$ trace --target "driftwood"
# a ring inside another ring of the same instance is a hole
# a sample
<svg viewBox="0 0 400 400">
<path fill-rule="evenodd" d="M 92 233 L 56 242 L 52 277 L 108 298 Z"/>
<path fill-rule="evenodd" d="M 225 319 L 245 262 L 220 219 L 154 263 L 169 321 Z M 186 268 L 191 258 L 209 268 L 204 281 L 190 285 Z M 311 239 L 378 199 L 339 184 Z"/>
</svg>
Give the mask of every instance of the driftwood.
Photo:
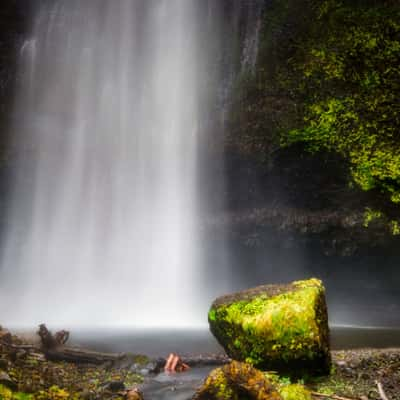
<svg viewBox="0 0 400 400">
<path fill-rule="evenodd" d="M 58 347 L 51 349 L 42 349 L 47 359 L 53 361 L 63 361 L 80 364 L 97 364 L 97 365 L 109 362 L 116 362 L 124 359 L 128 355 L 125 353 L 107 353 L 92 351 L 84 349 L 64 346 L 65 347 Z M 216 366 L 230 362 L 229 358 L 225 356 L 220 356 L 181 357 L 181 361 L 191 367 L 211 366 L 215 365 Z M 167 359 L 161 358 L 155 361 L 158 368 L 162 369 L 166 363 Z"/>
<path fill-rule="evenodd" d="M 69 332 L 65 330 L 63 330 L 56 332 L 54 336 L 48 329 L 45 324 L 41 324 L 37 333 L 41 339 L 41 343 L 44 349 L 52 349 L 63 345 L 68 341 L 69 337 Z"/>
<path fill-rule="evenodd" d="M 50 349 L 44 349 L 43 351 L 47 359 L 53 361 L 63 361 L 80 364 L 95 364 L 99 365 L 108 362 L 114 362 L 123 358 L 125 354 L 104 353 L 100 352 L 91 351 L 83 349 L 70 347 L 58 347 Z"/>
<path fill-rule="evenodd" d="M 63 330 L 57 332 L 53 335 L 48 329 L 45 324 L 40 324 L 37 333 L 39 335 L 41 342 L 41 350 L 49 361 L 63 361 L 80 364 L 102 364 L 108 362 L 113 362 L 120 359 L 125 355 L 121 354 L 104 353 L 92 351 L 79 348 L 67 347 L 65 345 L 69 338 L 69 331 Z"/>
<path fill-rule="evenodd" d="M 356 400 L 351 398 L 334 395 L 329 395 L 316 392 L 311 392 L 312 396 L 317 397 L 330 399 L 339 400 Z"/>
<path fill-rule="evenodd" d="M 378 389 L 379 394 L 382 400 L 389 400 L 384 391 L 382 384 L 378 381 L 376 381 L 376 382 Z"/>
<path fill-rule="evenodd" d="M 0 344 L 16 350 L 32 351 L 35 353 L 42 353 L 48 360 L 55 361 L 62 361 L 79 364 L 91 364 L 100 365 L 106 363 L 116 363 L 130 356 L 125 353 L 110 353 L 98 352 L 75 347 L 64 346 L 69 337 L 69 332 L 64 330 L 58 332 L 54 335 L 47 329 L 46 325 L 41 324 L 37 332 L 41 341 L 41 346 L 37 346 L 28 344 L 17 344 L 6 341 L 0 340 Z M 212 366 L 217 366 L 228 363 L 231 361 L 227 356 L 221 355 L 209 355 L 203 356 L 198 356 L 180 357 L 181 361 L 191 367 Z M 162 370 L 165 365 L 167 360 L 163 358 L 150 361 L 156 364 L 157 369 Z"/>
<path fill-rule="evenodd" d="M 214 356 L 210 356 L 186 357 L 184 356 L 180 357 L 183 363 L 187 364 L 191 367 L 212 366 L 219 366 L 222 364 L 226 364 L 232 361 L 230 358 L 224 355 L 216 355 Z"/>
</svg>

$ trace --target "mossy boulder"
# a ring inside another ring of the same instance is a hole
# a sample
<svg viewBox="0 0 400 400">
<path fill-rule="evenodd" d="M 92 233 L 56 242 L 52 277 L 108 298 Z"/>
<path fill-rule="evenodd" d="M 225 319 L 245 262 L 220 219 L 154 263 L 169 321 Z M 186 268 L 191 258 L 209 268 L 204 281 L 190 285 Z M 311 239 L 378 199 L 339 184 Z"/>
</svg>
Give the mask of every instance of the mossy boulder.
<svg viewBox="0 0 400 400">
<path fill-rule="evenodd" d="M 235 361 L 212 371 L 206 379 L 202 387 L 197 392 L 192 400 L 238 400 L 242 399 L 255 400 L 283 400 L 275 387 L 266 377 L 263 373 L 250 365 L 240 362 Z"/>
<path fill-rule="evenodd" d="M 279 389 L 279 392 L 284 400 L 312 400 L 311 392 L 302 385 L 298 384 L 292 384 L 283 387 Z"/>
<path fill-rule="evenodd" d="M 232 359 L 249 363 L 262 369 L 275 371 L 296 376 L 305 375 L 321 375 L 329 373 L 331 361 L 330 357 L 328 320 L 324 286 L 320 280 L 314 279 L 294 282 L 286 285 L 265 285 L 218 298 L 212 305 L 208 317 L 211 331 Z"/>
</svg>

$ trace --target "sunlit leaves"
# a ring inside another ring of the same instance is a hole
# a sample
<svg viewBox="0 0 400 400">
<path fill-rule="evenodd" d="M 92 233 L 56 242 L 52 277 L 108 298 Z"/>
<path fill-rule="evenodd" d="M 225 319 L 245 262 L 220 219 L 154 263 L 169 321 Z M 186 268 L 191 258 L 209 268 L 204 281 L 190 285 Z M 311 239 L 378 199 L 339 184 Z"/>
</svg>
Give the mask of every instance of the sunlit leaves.
<svg viewBox="0 0 400 400">
<path fill-rule="evenodd" d="M 310 38 L 309 43 L 305 43 L 306 50 L 304 59 L 298 59 L 295 68 L 302 70 L 304 82 L 292 82 L 297 88 L 297 96 L 305 98 L 306 104 L 303 126 L 290 130 L 282 139 L 288 144 L 298 141 L 305 142 L 311 151 L 329 150 L 339 153 L 350 161 L 353 180 L 364 190 L 378 189 L 394 203 L 400 203 L 400 141 L 398 137 L 400 124 L 400 16 L 398 8 L 390 9 L 383 7 L 353 7 L 341 8 L 329 15 L 325 12 L 330 2 L 324 2 L 321 7 L 319 23 L 325 24 L 324 34 L 319 37 Z"/>
</svg>

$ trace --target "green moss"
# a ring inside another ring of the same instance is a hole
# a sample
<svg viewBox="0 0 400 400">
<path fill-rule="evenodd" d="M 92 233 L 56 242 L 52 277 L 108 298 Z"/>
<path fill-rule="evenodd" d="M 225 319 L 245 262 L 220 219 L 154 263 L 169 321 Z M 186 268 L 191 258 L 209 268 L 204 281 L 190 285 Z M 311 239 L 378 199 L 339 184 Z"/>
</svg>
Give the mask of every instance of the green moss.
<svg viewBox="0 0 400 400">
<path fill-rule="evenodd" d="M 150 362 L 150 358 L 145 355 L 137 354 L 133 354 L 132 357 L 133 361 L 137 364 L 142 365 L 144 366 Z"/>
<path fill-rule="evenodd" d="M 3 385 L 0 385 L 0 399 L 3 400 L 33 400 L 33 395 L 28 394 L 19 392 L 14 392 L 9 389 Z"/>
<path fill-rule="evenodd" d="M 33 397 L 36 400 L 61 400 L 78 399 L 78 396 L 72 396 L 69 392 L 64 389 L 59 388 L 58 386 L 54 385 L 55 386 L 51 386 L 48 390 L 45 390 L 41 391 Z"/>
<path fill-rule="evenodd" d="M 223 344 L 229 355 L 234 358 L 258 366 L 264 366 L 272 360 L 278 360 L 282 363 L 307 360 L 316 361 L 322 355 L 329 359 L 328 338 L 326 312 L 317 315 L 324 307 L 324 288 L 321 281 L 314 279 L 304 281 L 295 282 L 286 290 L 270 297 L 265 291 L 249 298 L 240 298 L 236 301 L 215 305 L 210 312 L 213 318 L 209 318 L 211 329 L 218 339 L 222 337 Z"/>
<path fill-rule="evenodd" d="M 283 399 L 284 400 L 312 400 L 312 397 L 310 391 L 306 389 L 303 385 L 297 384 L 290 384 L 292 385 L 283 386 L 279 391 Z"/>
<path fill-rule="evenodd" d="M 213 309 L 211 309 L 208 314 L 208 319 L 212 321 L 215 321 L 216 319 L 215 310 Z"/>
<path fill-rule="evenodd" d="M 205 382 L 195 395 L 194 400 L 238 400 L 243 399 L 266 400 L 281 400 L 281 397 L 275 387 L 267 377 L 260 371 L 247 364 L 234 361 L 229 364 L 213 370 L 207 378 Z"/>
</svg>

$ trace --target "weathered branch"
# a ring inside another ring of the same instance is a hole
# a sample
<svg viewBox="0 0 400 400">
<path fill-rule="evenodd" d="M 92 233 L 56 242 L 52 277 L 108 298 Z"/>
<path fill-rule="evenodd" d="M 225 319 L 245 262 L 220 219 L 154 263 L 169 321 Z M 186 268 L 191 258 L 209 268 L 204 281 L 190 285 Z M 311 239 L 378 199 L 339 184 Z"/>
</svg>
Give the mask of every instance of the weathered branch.
<svg viewBox="0 0 400 400">
<path fill-rule="evenodd" d="M 375 382 L 377 385 L 379 394 L 382 400 L 389 400 L 385 393 L 382 385 L 379 381 L 375 381 Z"/>
<path fill-rule="evenodd" d="M 181 358 L 183 363 L 184 363 L 192 367 L 211 366 L 219 366 L 222 364 L 226 364 L 232 361 L 231 359 L 226 356 L 222 355 L 215 355 L 217 356 L 195 357 L 188 357 L 182 356 Z"/>
<path fill-rule="evenodd" d="M 324 394 L 316 392 L 311 392 L 312 396 L 317 397 L 330 399 L 339 400 L 356 400 L 356 399 L 345 397 L 340 396 L 336 395 L 332 395 Z"/>
<path fill-rule="evenodd" d="M 39 336 L 41 340 L 42 345 L 44 349 L 50 349 L 58 347 L 63 345 L 68 341 L 69 337 L 69 332 L 65 330 L 60 331 L 55 333 L 55 335 L 52 334 L 48 329 L 45 324 L 41 324 L 37 333 Z"/>
<path fill-rule="evenodd" d="M 60 348 L 45 349 L 43 350 L 45 355 L 48 360 L 55 361 L 63 361 L 75 363 L 80 364 L 95 364 L 99 365 L 109 361 L 113 362 L 119 360 L 125 356 L 124 352 L 120 354 L 108 353 L 104 353 L 86 350 L 77 348 L 65 347 L 58 347 Z"/>
</svg>

